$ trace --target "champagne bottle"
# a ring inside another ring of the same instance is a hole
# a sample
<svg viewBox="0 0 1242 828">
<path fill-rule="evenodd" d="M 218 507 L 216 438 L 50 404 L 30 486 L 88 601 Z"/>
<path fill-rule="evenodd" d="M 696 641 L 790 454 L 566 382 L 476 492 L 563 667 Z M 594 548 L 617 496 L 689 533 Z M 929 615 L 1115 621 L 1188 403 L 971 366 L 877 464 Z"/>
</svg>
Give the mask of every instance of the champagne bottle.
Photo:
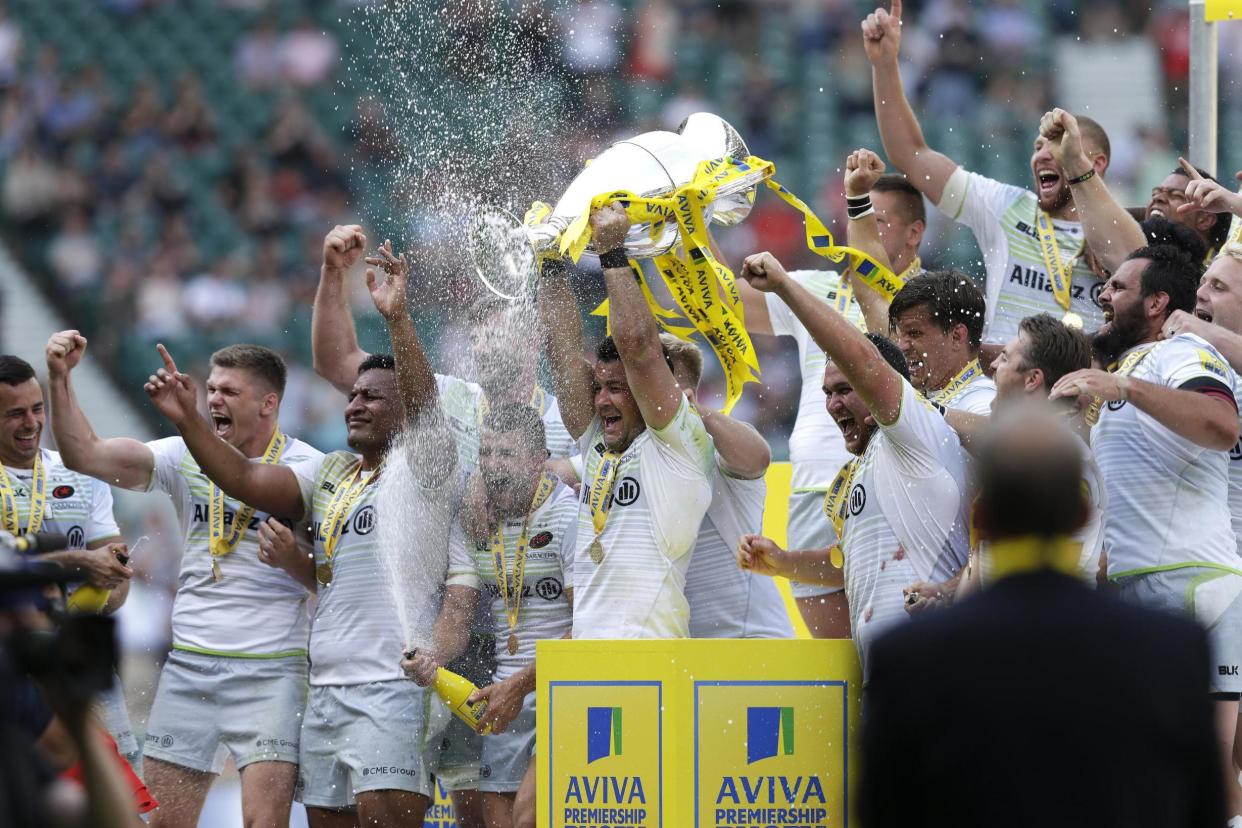
<svg viewBox="0 0 1242 828">
<path fill-rule="evenodd" d="M 464 677 L 442 668 L 437 668 L 434 684 L 434 689 L 454 715 L 476 730 L 487 709 L 487 701 L 482 701 L 472 704 L 468 702 L 469 697 L 478 689 L 473 683 Z M 482 733 L 487 734 L 491 732 L 490 724 Z"/>
<path fill-rule="evenodd" d="M 67 609 L 73 614 L 97 614 L 103 611 L 111 595 L 112 590 L 100 588 L 86 583 L 78 587 L 66 600 Z M 133 547 L 128 553 L 116 552 L 115 556 L 122 565 L 128 565 L 132 555 L 148 536 L 144 536 L 136 541 Z"/>
</svg>

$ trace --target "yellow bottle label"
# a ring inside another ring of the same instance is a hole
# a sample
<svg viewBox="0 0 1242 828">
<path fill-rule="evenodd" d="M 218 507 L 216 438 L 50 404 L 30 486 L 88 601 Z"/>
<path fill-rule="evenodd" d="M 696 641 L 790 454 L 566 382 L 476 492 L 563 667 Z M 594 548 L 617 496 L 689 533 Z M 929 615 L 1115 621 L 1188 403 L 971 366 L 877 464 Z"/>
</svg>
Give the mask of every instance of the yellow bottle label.
<svg viewBox="0 0 1242 828">
<path fill-rule="evenodd" d="M 85 584 L 80 587 L 69 596 L 66 603 L 70 612 L 83 614 L 98 613 L 102 611 L 110 597 L 111 591 Z"/>
<path fill-rule="evenodd" d="M 478 688 L 467 679 L 443 668 L 438 668 L 434 688 L 449 708 L 452 713 L 476 730 L 487 709 L 486 701 L 471 704 L 468 699 Z M 483 734 L 490 733 L 490 727 L 483 729 Z"/>
</svg>

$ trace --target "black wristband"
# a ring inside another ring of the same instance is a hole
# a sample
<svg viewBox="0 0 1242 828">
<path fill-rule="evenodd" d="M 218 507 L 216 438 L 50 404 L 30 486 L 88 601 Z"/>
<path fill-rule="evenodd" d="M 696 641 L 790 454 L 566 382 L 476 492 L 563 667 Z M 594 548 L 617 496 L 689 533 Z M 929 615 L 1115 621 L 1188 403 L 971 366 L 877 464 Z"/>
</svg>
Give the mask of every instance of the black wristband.
<svg viewBox="0 0 1242 828">
<path fill-rule="evenodd" d="M 599 255 L 600 264 L 602 269 L 623 268 L 630 269 L 629 258 L 623 248 L 616 248 Z"/>
<path fill-rule="evenodd" d="M 1079 176 L 1067 179 L 1067 184 L 1072 185 L 1080 184 L 1090 179 L 1096 175 L 1094 168 L 1092 167 L 1086 172 Z"/>
<path fill-rule="evenodd" d="M 846 196 L 847 215 L 849 219 L 857 219 L 867 214 L 873 210 L 873 205 L 869 193 L 864 195 L 855 197 Z"/>
</svg>

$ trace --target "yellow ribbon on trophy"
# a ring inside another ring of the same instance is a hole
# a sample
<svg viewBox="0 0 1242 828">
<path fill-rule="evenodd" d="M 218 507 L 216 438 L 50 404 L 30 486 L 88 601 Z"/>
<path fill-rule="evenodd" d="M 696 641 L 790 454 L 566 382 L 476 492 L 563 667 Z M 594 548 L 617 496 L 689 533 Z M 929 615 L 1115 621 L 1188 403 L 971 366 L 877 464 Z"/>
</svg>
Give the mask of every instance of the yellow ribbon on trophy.
<svg viewBox="0 0 1242 828">
<path fill-rule="evenodd" d="M 808 249 L 838 264 L 848 256 L 851 267 L 863 281 L 889 298 L 901 287 L 893 273 L 860 250 L 836 245 L 825 225 L 798 197 L 771 178 L 776 168 L 771 162 L 752 156 L 741 162 L 728 158 L 700 162 L 692 181 L 668 196 L 644 199 L 626 190 L 600 194 L 560 237 L 559 255 L 568 255 L 576 262 L 590 242 L 590 211 L 619 201 L 633 224 L 648 224 L 651 239 L 659 239 L 669 222 L 675 222 L 680 230 L 682 248 L 654 257 L 653 263 L 690 328 L 677 324 L 678 314 L 662 307 L 653 295 L 640 268 L 634 267 L 648 305 L 662 328 L 686 340 L 696 331 L 701 334 L 718 358 L 726 378 L 726 400 L 723 411 L 727 413 L 740 397 L 745 383 L 757 379 L 759 364 L 743 320 L 743 309 L 733 273 L 712 255 L 707 226 L 707 209 L 719 188 L 760 171 L 767 186 L 803 215 Z M 537 202 L 526 215 L 527 224 L 539 221 L 549 213 L 546 205 Z M 594 313 L 607 316 L 606 302 Z"/>
</svg>

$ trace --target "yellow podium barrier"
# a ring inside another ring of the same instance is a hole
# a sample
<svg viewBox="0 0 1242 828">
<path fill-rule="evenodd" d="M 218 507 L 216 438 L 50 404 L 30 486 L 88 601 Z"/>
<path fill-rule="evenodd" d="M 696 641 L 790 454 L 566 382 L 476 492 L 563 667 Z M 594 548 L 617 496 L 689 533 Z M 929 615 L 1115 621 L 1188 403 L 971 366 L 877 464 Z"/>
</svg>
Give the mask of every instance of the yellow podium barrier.
<svg viewBox="0 0 1242 828">
<path fill-rule="evenodd" d="M 857 726 L 862 681 L 852 642 L 815 640 L 676 640 L 543 640 L 537 644 L 537 695 L 538 828 L 844 828 L 851 825 L 851 769 L 856 768 Z"/>
</svg>

